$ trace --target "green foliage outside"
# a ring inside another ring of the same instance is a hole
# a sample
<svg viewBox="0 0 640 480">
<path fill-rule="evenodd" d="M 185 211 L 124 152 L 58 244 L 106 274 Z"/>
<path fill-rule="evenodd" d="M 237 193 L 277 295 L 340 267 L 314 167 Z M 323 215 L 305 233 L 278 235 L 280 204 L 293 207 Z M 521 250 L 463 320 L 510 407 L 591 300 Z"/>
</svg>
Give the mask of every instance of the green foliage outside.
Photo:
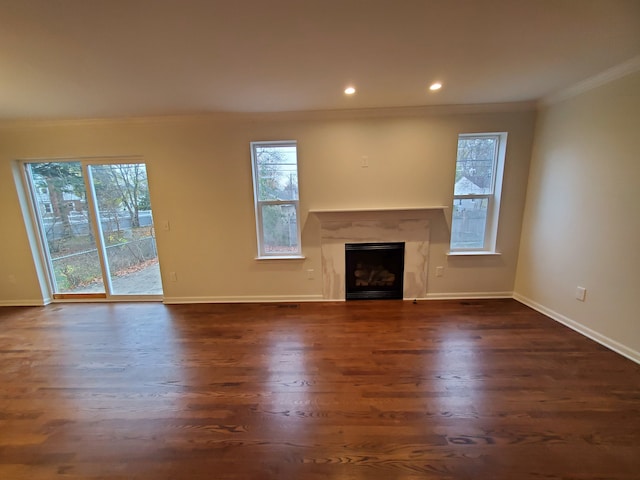
<svg viewBox="0 0 640 480">
<path fill-rule="evenodd" d="M 88 205 L 83 171 L 80 162 L 44 162 L 27 164 L 32 183 L 36 205 L 44 230 L 45 241 L 52 260 L 54 277 L 60 291 L 67 291 L 93 283 L 102 276 Z M 114 274 L 155 258 L 155 240 L 153 236 L 153 227 L 140 227 L 139 211 L 151 210 L 145 164 L 109 164 L 105 165 L 90 165 L 88 169 L 96 196 L 110 269 Z M 131 226 L 126 228 L 122 226 L 122 218 L 128 218 Z"/>
</svg>

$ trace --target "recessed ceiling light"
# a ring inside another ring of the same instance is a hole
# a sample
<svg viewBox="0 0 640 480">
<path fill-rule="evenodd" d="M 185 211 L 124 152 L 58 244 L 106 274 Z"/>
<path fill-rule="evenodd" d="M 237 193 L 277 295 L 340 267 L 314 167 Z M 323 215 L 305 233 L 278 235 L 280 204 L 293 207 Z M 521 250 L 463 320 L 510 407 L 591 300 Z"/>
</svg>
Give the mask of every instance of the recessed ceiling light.
<svg viewBox="0 0 640 480">
<path fill-rule="evenodd" d="M 345 94 L 350 95 L 354 94 L 356 90 L 355 89 L 353 86 L 348 86 L 344 91 Z"/>
<path fill-rule="evenodd" d="M 430 85 L 429 89 L 432 91 L 436 91 L 442 88 L 442 84 L 438 82 L 434 82 L 434 83 Z"/>
</svg>

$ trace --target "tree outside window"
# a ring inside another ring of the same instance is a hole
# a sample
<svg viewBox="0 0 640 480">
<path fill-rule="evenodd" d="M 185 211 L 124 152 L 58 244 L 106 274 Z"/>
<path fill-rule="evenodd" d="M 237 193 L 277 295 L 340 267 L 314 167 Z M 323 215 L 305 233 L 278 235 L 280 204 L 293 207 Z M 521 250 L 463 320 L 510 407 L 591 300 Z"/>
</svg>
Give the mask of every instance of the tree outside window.
<svg viewBox="0 0 640 480">
<path fill-rule="evenodd" d="M 298 175 L 297 166 L 297 148 L 295 140 L 281 142 L 252 142 L 251 145 L 257 229 L 259 257 L 288 256 L 299 256 L 301 252 L 300 244 Z"/>
</svg>

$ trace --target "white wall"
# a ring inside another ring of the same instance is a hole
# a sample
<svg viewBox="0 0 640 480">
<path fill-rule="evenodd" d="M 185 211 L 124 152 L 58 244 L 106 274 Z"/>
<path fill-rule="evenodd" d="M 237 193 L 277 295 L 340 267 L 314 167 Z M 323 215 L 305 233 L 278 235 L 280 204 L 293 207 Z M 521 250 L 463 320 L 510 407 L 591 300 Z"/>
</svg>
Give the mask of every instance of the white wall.
<svg viewBox="0 0 640 480">
<path fill-rule="evenodd" d="M 510 295 L 513 289 L 535 113 L 530 104 L 486 108 L 416 109 L 403 110 L 265 115 L 217 115 L 170 118 L 13 124 L 0 126 L 0 217 L 3 221 L 0 254 L 0 304 L 22 304 L 43 301 L 11 171 L 17 158 L 72 158 L 88 156 L 141 155 L 147 164 L 155 221 L 170 220 L 171 231 L 157 230 L 158 244 L 166 298 L 172 301 L 315 299 L 322 295 L 319 223 L 308 209 L 418 207 L 451 204 L 458 133 L 509 131 L 502 214 L 498 242 L 502 257 L 447 259 L 449 233 L 442 213 L 430 218 L 431 235 L 430 266 L 444 265 L 445 277 L 437 278 L 429 270 L 428 295 Z M 249 141 L 293 139 L 298 140 L 304 261 L 257 261 Z M 314 269 L 317 274 L 314 280 L 306 280 L 306 269 Z M 360 168 L 362 154 L 369 157 L 369 168 Z M 177 272 L 178 282 L 170 282 L 168 272 Z"/>
<path fill-rule="evenodd" d="M 639 138 L 640 118 L 640 73 L 635 73 L 541 110 L 537 122 L 516 282 L 516 297 L 640 362 L 640 320 L 638 305 L 640 294 L 640 148 Z M 577 285 L 587 288 L 586 302 L 574 299 Z"/>
</svg>

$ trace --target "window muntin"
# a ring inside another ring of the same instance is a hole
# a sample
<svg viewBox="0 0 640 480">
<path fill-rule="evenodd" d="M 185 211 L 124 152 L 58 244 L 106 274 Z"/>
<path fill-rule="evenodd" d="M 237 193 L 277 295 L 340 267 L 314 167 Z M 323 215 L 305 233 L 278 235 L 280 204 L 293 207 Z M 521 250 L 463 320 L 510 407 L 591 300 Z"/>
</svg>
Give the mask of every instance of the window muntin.
<svg viewBox="0 0 640 480">
<path fill-rule="evenodd" d="M 251 142 L 256 221 L 259 257 L 296 257 L 301 256 L 299 218 L 299 203 L 297 157 L 297 146 L 295 141 L 284 141 L 280 142 Z"/>
<path fill-rule="evenodd" d="M 506 133 L 497 134 L 463 134 L 459 136 L 454 191 L 450 248 L 452 252 L 494 252 L 500 192 L 506 140 Z"/>
</svg>

